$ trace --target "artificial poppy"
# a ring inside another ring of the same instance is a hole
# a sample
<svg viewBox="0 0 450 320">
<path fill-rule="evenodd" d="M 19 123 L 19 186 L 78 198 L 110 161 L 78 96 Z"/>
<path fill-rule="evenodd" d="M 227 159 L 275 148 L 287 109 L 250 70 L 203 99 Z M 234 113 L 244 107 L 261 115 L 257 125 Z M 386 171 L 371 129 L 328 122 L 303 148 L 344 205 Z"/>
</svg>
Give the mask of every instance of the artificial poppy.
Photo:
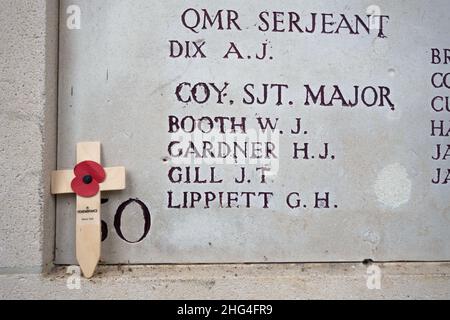
<svg viewBox="0 0 450 320">
<path fill-rule="evenodd" d="M 71 186 L 73 191 L 79 196 L 88 198 L 94 196 L 98 193 L 100 189 L 100 185 L 106 178 L 106 174 L 104 168 L 99 164 L 93 161 L 84 161 L 75 166 L 74 171 L 75 177 L 72 181 Z"/>
</svg>

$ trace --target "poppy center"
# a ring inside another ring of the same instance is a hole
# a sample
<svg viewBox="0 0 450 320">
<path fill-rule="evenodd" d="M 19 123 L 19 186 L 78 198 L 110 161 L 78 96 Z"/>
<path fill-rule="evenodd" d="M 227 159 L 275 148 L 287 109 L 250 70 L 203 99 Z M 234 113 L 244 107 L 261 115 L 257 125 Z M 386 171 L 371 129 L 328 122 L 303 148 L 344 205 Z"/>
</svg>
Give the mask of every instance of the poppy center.
<svg viewBox="0 0 450 320">
<path fill-rule="evenodd" d="M 88 184 L 92 183 L 93 179 L 91 175 L 87 175 L 83 177 L 83 180 L 84 184 Z"/>
</svg>

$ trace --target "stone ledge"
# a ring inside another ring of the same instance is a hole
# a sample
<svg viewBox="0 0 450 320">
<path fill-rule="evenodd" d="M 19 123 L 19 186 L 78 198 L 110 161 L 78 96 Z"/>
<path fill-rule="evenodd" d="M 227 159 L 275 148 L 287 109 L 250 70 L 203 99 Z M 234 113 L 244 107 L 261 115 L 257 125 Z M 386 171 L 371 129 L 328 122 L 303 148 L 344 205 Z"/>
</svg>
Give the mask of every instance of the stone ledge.
<svg viewBox="0 0 450 320">
<path fill-rule="evenodd" d="M 367 277 L 367 266 L 362 264 L 341 263 L 329 264 L 278 264 L 256 265 L 186 265 L 134 266 L 101 266 L 92 280 L 81 279 L 81 290 L 68 290 L 67 285 L 68 275 L 65 267 L 58 267 L 49 275 L 31 274 L 16 274 L 0 275 L 0 299 L 7 299 L 450 299 L 450 263 L 392 263 L 378 264 L 382 271 L 381 290 L 369 290 L 366 285 Z"/>
</svg>

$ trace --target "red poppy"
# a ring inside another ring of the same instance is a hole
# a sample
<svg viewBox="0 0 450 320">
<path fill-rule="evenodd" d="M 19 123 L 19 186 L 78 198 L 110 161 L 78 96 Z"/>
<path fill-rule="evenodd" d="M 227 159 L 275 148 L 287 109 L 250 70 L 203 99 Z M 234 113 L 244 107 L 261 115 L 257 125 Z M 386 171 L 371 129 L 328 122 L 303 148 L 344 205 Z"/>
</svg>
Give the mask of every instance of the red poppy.
<svg viewBox="0 0 450 320">
<path fill-rule="evenodd" d="M 71 186 L 73 191 L 79 196 L 88 198 L 95 196 L 99 192 L 100 188 L 100 184 L 106 179 L 106 175 L 105 171 L 101 165 L 95 162 L 91 161 L 84 161 L 75 166 L 74 171 L 75 177 L 72 181 Z"/>
</svg>

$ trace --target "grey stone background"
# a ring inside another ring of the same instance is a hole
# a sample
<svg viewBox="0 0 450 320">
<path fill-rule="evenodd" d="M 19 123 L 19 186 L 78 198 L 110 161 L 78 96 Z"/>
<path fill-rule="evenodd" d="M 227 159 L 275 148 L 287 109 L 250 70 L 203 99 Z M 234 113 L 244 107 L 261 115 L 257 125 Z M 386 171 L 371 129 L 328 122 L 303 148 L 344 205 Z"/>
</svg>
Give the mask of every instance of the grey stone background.
<svg viewBox="0 0 450 320">
<path fill-rule="evenodd" d="M 326 264 L 207 265 L 175 266 L 104 266 L 99 268 L 97 276 L 91 280 L 81 280 L 80 290 L 68 290 L 66 268 L 52 266 L 54 251 L 54 198 L 50 196 L 49 187 L 50 171 L 56 168 L 56 146 L 58 27 L 58 0 L 0 0 L 0 200 L 2 205 L 0 211 L 0 299 L 75 298 L 150 298 L 155 299 L 178 298 L 293 298 L 450 298 L 450 263 L 391 263 L 379 264 L 382 271 L 382 290 L 368 290 L 366 284 L 366 266 L 360 263 Z"/>
<path fill-rule="evenodd" d="M 53 259 L 54 209 L 54 199 L 49 196 L 49 173 L 56 164 L 56 118 L 58 43 L 58 1 L 33 0 L 23 1 L 1 0 L 0 5 L 0 133 L 1 139 L 0 160 L 1 200 L 2 206 L 0 220 L 0 268 L 1 272 L 37 272 L 47 268 Z"/>
</svg>

